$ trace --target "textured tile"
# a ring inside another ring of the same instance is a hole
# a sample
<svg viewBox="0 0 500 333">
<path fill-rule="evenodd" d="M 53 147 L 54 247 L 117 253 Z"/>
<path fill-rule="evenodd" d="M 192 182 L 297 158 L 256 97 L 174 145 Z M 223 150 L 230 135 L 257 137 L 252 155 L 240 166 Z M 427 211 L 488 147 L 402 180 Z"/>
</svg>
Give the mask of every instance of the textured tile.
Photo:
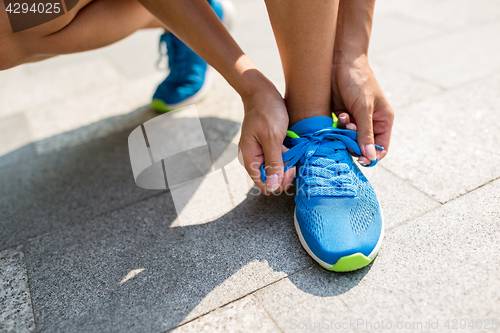
<svg viewBox="0 0 500 333">
<path fill-rule="evenodd" d="M 254 294 L 282 331 L 292 332 L 299 323 L 346 323 L 362 321 L 356 331 L 371 331 L 366 322 L 391 323 L 394 328 L 398 322 L 406 323 L 421 322 L 423 330 L 428 331 L 429 322 L 439 320 L 439 329 L 443 330 L 447 319 L 483 320 L 499 318 L 500 286 L 496 277 L 500 274 L 500 250 L 496 244 L 500 233 L 498 222 L 500 218 L 500 181 L 496 181 L 445 205 L 417 219 L 388 232 L 380 253 L 372 265 L 359 271 L 342 274 L 328 272 L 316 266 L 296 273 Z M 354 331 L 349 325 L 345 330 Z"/>
<path fill-rule="evenodd" d="M 2 218 L 0 222 L 0 249 L 24 242 L 27 239 L 77 223 L 114 209 L 125 206 L 159 193 L 158 191 L 140 189 L 135 183 L 130 163 L 127 141 L 129 130 L 96 141 L 66 149 L 31 160 L 21 164 L 4 167 L 0 173 L 0 214 Z M 202 116 L 201 121 L 205 134 L 210 138 L 220 138 L 230 141 L 238 132 L 239 124 L 228 120 Z M 142 123 L 149 116 L 143 113 L 143 119 L 132 122 L 132 126 Z"/>
<path fill-rule="evenodd" d="M 158 47 L 159 37 L 164 29 L 146 29 L 137 32 L 111 45 L 95 50 L 74 54 L 65 55 L 34 63 L 24 65 L 28 73 L 35 75 L 46 71 L 51 72 L 62 66 L 71 68 L 87 62 L 92 62 L 99 59 L 106 61 L 110 69 L 112 68 L 120 73 L 125 74 L 127 77 L 134 78 L 151 74 L 156 71 L 155 64 L 158 59 Z M 96 80 L 87 80 L 87 83 L 100 83 Z"/>
<path fill-rule="evenodd" d="M 341 321 L 349 310 L 338 296 L 356 287 L 369 271 L 370 267 L 359 270 L 355 272 L 340 274 L 328 271 L 315 264 L 313 267 L 306 269 L 263 289 L 258 291 L 254 294 L 259 301 L 263 305 L 267 312 L 276 323 L 282 332 L 294 332 L 298 331 L 315 332 L 320 331 L 325 321 Z M 352 319 L 358 314 L 352 313 Z"/>
<path fill-rule="evenodd" d="M 440 205 L 437 201 L 432 199 L 422 192 L 416 189 L 408 183 L 397 177 L 383 168 L 384 160 L 380 164 L 373 168 L 362 168 L 362 171 L 373 186 L 375 190 L 383 211 L 385 229 L 391 229 L 399 224 L 415 217 Z M 385 158 L 390 159 L 392 155 L 389 155 Z"/>
<path fill-rule="evenodd" d="M 498 281 L 499 181 L 464 194 L 498 177 L 498 115 L 500 76 L 482 79 L 500 70 L 498 37 L 500 2 L 493 0 L 377 0 L 370 58 L 375 72 L 397 115 L 390 156 L 368 174 L 381 200 L 389 230 L 378 258 L 367 268 L 348 274 L 329 273 L 313 263 L 299 244 L 292 224 L 293 200 L 289 197 L 239 197 L 241 203 L 226 215 L 201 225 L 175 226 L 176 215 L 169 194 L 139 189 L 133 182 L 126 145 L 128 133 L 111 134 L 139 124 L 153 116 L 145 108 L 156 85 L 166 74 L 153 72 L 159 29 L 141 32 L 110 48 L 47 60 L 0 73 L 0 119 L 26 112 L 29 131 L 33 130 L 37 151 L 48 155 L 30 160 L 34 145 L 19 145 L 0 159 L 0 250 L 28 241 L 26 252 L 38 329 L 43 332 L 122 331 L 162 332 L 185 322 L 178 330 L 197 331 L 274 331 L 273 321 L 283 331 L 355 331 L 334 324 L 358 320 L 390 323 L 438 320 L 443 331 L 444 319 L 499 319 L 500 294 Z M 263 1 L 235 0 L 240 13 L 234 32 L 235 39 L 263 71 L 283 92 L 284 82 L 278 54 Z M 241 99 L 219 74 L 210 95 L 197 105 L 207 141 L 238 141 L 243 111 Z M 243 182 L 241 174 L 228 172 L 228 177 Z M 443 93 L 438 86 L 457 90 Z M 357 331 L 372 331 L 364 325 Z M 35 329 L 29 321 L 23 327 Z M 456 88 L 474 79 L 475 83 Z M 329 329 L 317 328 L 330 323 Z M 440 207 L 435 200 L 447 203 Z"/>
<path fill-rule="evenodd" d="M 17 247 L 0 251 L 0 332 L 35 332 L 35 326 L 33 314 L 27 273 L 22 250 L 22 246 Z"/>
<path fill-rule="evenodd" d="M 446 30 L 456 30 L 492 22 L 500 19 L 500 3 L 495 0 L 442 0 L 438 1 L 432 0 L 407 0 L 403 1 L 397 0 L 378 0 L 376 3 L 375 17 L 390 14 L 399 17 L 404 20 L 417 22 L 424 26 L 429 26 Z"/>
<path fill-rule="evenodd" d="M 30 110 L 42 112 L 36 108 L 48 104 L 57 109 L 57 104 L 69 98 L 74 99 L 85 100 L 84 95 L 90 91 L 98 91 L 104 87 L 115 84 L 122 79 L 115 69 L 106 61 L 102 59 L 89 59 L 76 63 L 64 65 L 65 55 L 48 61 L 54 62 L 57 66 L 47 68 L 45 62 L 26 65 L 7 70 L 6 73 L 13 72 L 13 74 L 7 76 L 9 84 L 2 85 L 0 92 L 0 116 L 5 116 Z M 34 66 L 41 69 L 35 73 L 25 74 Z M 0 72 L 0 78 L 7 74 Z M 23 74 L 17 74 L 23 69 Z"/>
<path fill-rule="evenodd" d="M 369 56 L 381 55 L 390 50 L 412 45 L 443 34 L 442 30 L 425 24 L 406 19 L 394 14 L 382 15 L 376 11 L 374 15 L 372 30 L 370 41 L 369 52 Z M 379 3 L 377 0 L 376 7 L 378 10 Z"/>
<path fill-rule="evenodd" d="M 293 226 L 293 201 L 291 197 L 274 197 L 250 196 L 231 212 L 210 223 L 183 227 L 169 227 L 175 218 L 172 200 L 165 194 L 73 227 L 32 240 L 25 247 L 38 331 L 44 332 L 101 331 L 127 331 L 156 332 L 165 330 L 205 314 L 302 268 L 312 264 L 311 260 L 301 248 Z"/>
<path fill-rule="evenodd" d="M 111 61 L 116 68 L 130 78 L 136 78 L 149 75 L 158 72 L 158 70 L 155 65 L 159 57 L 159 52 L 158 45 L 160 36 L 165 30 L 161 28 L 155 29 L 147 29 L 138 31 L 121 41 L 102 49 L 94 51 L 96 56 L 101 54 Z M 162 67 L 166 66 L 166 59 L 163 59 Z M 164 70 L 161 76 L 167 76 Z"/>
<path fill-rule="evenodd" d="M 442 91 L 438 86 L 429 83 L 418 79 L 412 75 L 401 71 L 395 70 L 387 66 L 382 66 L 375 62 L 371 62 L 371 67 L 383 91 L 395 113 L 397 117 L 400 108 L 421 100 L 428 98 Z"/>
<path fill-rule="evenodd" d="M 34 147 L 31 142 L 31 135 L 26 118 L 24 114 L 16 114 L 0 119 L 0 166 L 14 163 L 33 158 L 35 157 L 35 152 Z"/>
<path fill-rule="evenodd" d="M 159 192 L 142 190 L 134 184 L 128 153 L 127 140 L 128 133 L 120 133 L 107 138 L 52 154 L 13 165 L 2 167 L 0 176 L 0 249 L 22 243 L 28 239 L 60 228 L 79 223 L 89 218 L 148 197 Z"/>
<path fill-rule="evenodd" d="M 28 77 L 28 74 L 25 66 L 20 66 L 6 70 L 0 71 L 0 87 L 2 90 L 7 88 L 10 85 L 14 83 L 18 83 L 24 80 Z M 0 116 L 4 116 L 10 110 L 0 109 Z"/>
<path fill-rule="evenodd" d="M 473 80 L 488 76 L 500 70 L 500 41 L 497 37 L 497 32 L 500 28 L 500 21 L 457 32 L 398 50 L 375 57 L 378 62 L 412 74 L 417 77 L 433 82 L 447 88 L 457 86 Z"/>
<path fill-rule="evenodd" d="M 256 299 L 252 296 L 248 296 L 244 298 L 214 311 L 205 316 L 201 317 L 172 331 L 176 333 L 193 332 L 281 332 L 279 330 Z"/>
<path fill-rule="evenodd" d="M 385 318 L 395 320 L 399 317 L 403 318 L 424 320 L 437 319 L 444 323 L 446 319 L 491 319 L 498 318 L 500 311 L 497 305 L 500 298 L 500 286 L 496 277 L 500 274 L 500 250 L 496 244 L 500 233 L 498 222 L 500 218 L 500 181 L 496 181 L 447 204 L 440 208 L 408 224 L 397 228 L 387 236 L 384 249 L 369 275 L 358 292 L 353 291 L 341 298 L 354 313 L 364 313 L 374 318 Z M 370 299 L 369 303 L 361 304 L 360 299 Z"/>
<path fill-rule="evenodd" d="M 279 54 L 277 46 L 264 2 L 247 0 L 235 1 L 238 12 L 238 17 L 235 28 L 232 34 L 233 37 L 242 49 L 256 65 L 276 86 L 283 94 L 284 90 L 284 77 Z"/>
<path fill-rule="evenodd" d="M 384 161 L 384 166 L 400 177 L 409 181 L 415 186 L 441 202 L 445 202 L 500 176 L 500 157 L 496 143 L 500 139 L 498 107 L 500 100 L 497 92 L 500 86 L 500 74 L 434 97 L 400 110 L 396 115 L 391 146 L 390 158 Z"/>
<path fill-rule="evenodd" d="M 132 81 L 123 80 L 88 94 L 87 98 L 67 98 L 56 103 L 50 103 L 33 110 L 27 111 L 26 113 L 38 154 L 44 154 L 59 150 L 63 148 L 76 145 L 109 135 L 140 124 L 144 120 L 156 115 L 147 107 L 161 74 L 153 74 L 153 75 Z"/>
<path fill-rule="evenodd" d="M 214 78 L 214 83 L 206 98 L 195 104 L 200 117 L 222 118 L 233 121 L 238 123 L 238 128 L 240 127 L 244 116 L 242 99 L 236 92 L 225 80 L 220 74 L 215 73 Z M 227 141 L 225 140 L 220 140 L 213 136 L 209 137 L 210 134 L 205 133 L 207 141 L 211 142 L 220 141 Z M 224 131 L 217 131 L 218 135 L 223 135 Z M 212 128 L 218 126 L 212 121 Z M 219 123 L 218 128 L 222 127 Z M 230 140 L 234 138 L 235 137 L 231 137 Z"/>
</svg>

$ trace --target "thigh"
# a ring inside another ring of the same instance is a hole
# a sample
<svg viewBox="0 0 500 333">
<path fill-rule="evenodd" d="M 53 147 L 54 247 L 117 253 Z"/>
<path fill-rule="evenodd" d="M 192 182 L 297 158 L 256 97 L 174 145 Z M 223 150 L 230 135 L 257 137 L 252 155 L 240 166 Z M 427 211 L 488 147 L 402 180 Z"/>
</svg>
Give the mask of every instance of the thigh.
<svg viewBox="0 0 500 333">
<path fill-rule="evenodd" d="M 5 6 L 3 1 L 0 2 L 0 46 L 0 69 L 4 69 L 12 67 L 28 61 L 29 55 L 26 46 L 31 44 L 35 41 L 54 33 L 62 29 L 72 22 L 81 9 L 85 7 L 94 0 L 80 0 L 72 10 L 48 22 L 42 24 L 19 32 L 13 33 Z"/>
<path fill-rule="evenodd" d="M 12 33 L 5 10 L 0 10 L 0 43 L 2 47 L 0 51 L 0 70 L 16 66 L 23 63 L 36 61 L 62 54 L 66 54 L 91 50 L 111 44 L 142 28 L 152 26 L 156 20 L 137 0 L 80 0 L 75 8 L 63 15 L 49 22 L 20 32 Z M 2 1 L 0 6 L 4 6 Z"/>
</svg>

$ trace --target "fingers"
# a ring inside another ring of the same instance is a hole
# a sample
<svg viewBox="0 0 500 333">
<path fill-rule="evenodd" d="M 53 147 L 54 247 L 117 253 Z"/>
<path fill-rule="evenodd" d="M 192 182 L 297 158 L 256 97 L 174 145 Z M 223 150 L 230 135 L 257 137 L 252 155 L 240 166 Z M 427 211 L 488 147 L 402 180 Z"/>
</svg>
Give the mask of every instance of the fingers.
<svg viewBox="0 0 500 333">
<path fill-rule="evenodd" d="M 338 115 L 338 122 L 337 127 L 340 129 L 345 129 L 350 120 L 349 117 L 350 116 L 346 113 L 342 113 Z"/>
<path fill-rule="evenodd" d="M 349 114 L 345 113 L 341 113 L 338 117 L 339 121 L 338 122 L 338 128 L 342 129 L 346 129 L 354 131 L 357 131 L 357 127 L 356 124 L 350 122 L 350 118 Z M 365 166 L 370 164 L 371 162 L 369 159 L 364 156 L 359 156 L 358 161 L 361 165 Z"/>
<path fill-rule="evenodd" d="M 283 180 L 283 175 L 284 167 L 282 157 L 282 146 L 281 142 L 277 141 L 270 137 L 268 140 L 263 140 L 262 144 L 262 148 L 264 155 L 264 161 L 265 165 L 264 168 L 266 172 L 266 190 L 271 193 L 277 190 L 281 187 Z"/>
<path fill-rule="evenodd" d="M 366 166 L 371 164 L 372 160 L 376 160 L 381 155 L 375 149 L 373 133 L 373 128 L 372 121 L 362 121 L 360 127 L 363 130 L 358 130 L 358 126 L 355 124 L 350 122 L 350 118 L 348 114 L 344 112 L 338 116 L 339 120 L 338 125 L 339 128 L 344 129 L 344 128 L 353 131 L 358 131 L 358 143 L 360 147 L 361 151 L 363 155 L 359 157 L 358 162 L 362 165 Z"/>
<path fill-rule="evenodd" d="M 358 159 L 358 161 L 361 165 L 366 166 L 370 165 L 371 164 L 371 160 L 370 160 L 364 156 L 360 156 Z"/>
<path fill-rule="evenodd" d="M 380 131 L 375 130 L 375 143 L 380 146 L 384 147 L 384 150 L 377 150 L 377 157 L 379 161 L 384 158 L 387 154 L 388 152 L 391 134 L 391 130 L 392 124 L 391 125 L 385 124 L 383 124 L 383 128 L 388 128 L 384 130 L 379 132 Z M 375 124 L 375 128 L 378 127 L 376 122 Z"/>
<path fill-rule="evenodd" d="M 346 129 L 354 131 L 357 131 L 357 127 L 356 124 L 352 123 L 348 123 L 346 126 Z"/>
<path fill-rule="evenodd" d="M 366 159 L 359 158 L 362 165 L 368 165 L 373 161 L 377 159 L 377 155 L 374 143 L 373 118 L 373 107 L 368 107 L 356 118 L 357 130 L 357 140 L 361 150 L 362 154 Z"/>
<path fill-rule="evenodd" d="M 355 131 L 357 130 L 357 126 L 353 123 L 350 122 L 350 118 L 349 114 L 345 113 L 341 113 L 338 117 L 338 125 L 337 125 L 339 129 L 346 129 L 350 130 Z"/>
<path fill-rule="evenodd" d="M 261 179 L 261 165 L 264 164 L 265 160 L 262 148 L 258 143 L 255 145 L 246 145 L 240 142 L 240 150 L 238 156 L 239 161 L 245 168 L 253 181 L 263 194 L 268 195 L 270 194 L 288 190 L 293 184 L 295 177 L 295 168 L 292 168 L 282 175 L 282 181 L 279 187 L 273 191 L 269 190 L 266 185 Z M 285 146 L 281 145 L 280 158 L 281 160 L 281 154 L 289 150 Z M 269 178 L 269 171 L 266 169 L 266 178 Z M 283 171 L 283 167 L 281 167 L 281 171 Z"/>
<path fill-rule="evenodd" d="M 265 183 L 262 182 L 261 178 L 261 174 L 260 167 L 264 162 L 264 157 L 261 146 L 256 141 L 250 142 L 246 142 L 240 141 L 239 147 L 240 149 L 239 154 L 239 158 L 252 180 L 262 193 L 267 194 Z"/>
<path fill-rule="evenodd" d="M 377 156 L 379 160 L 383 159 L 387 155 L 389 147 L 394 119 L 394 113 L 391 107 L 385 98 L 379 103 L 374 113 L 374 120 L 373 124 L 375 139 L 375 143 L 380 146 L 385 148 L 383 150 L 377 150 Z"/>
</svg>

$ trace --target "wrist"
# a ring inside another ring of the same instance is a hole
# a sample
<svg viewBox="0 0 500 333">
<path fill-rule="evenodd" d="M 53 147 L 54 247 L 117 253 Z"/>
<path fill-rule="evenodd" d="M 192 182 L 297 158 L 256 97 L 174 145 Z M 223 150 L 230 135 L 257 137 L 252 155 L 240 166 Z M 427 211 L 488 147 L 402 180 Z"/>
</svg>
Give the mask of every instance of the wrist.
<svg viewBox="0 0 500 333">
<path fill-rule="evenodd" d="M 281 97 L 280 93 L 277 90 L 273 83 L 261 72 L 254 66 L 252 67 L 238 68 L 238 84 L 234 87 L 244 102 L 256 99 L 265 99 L 266 96 L 273 97 Z"/>
<path fill-rule="evenodd" d="M 345 52 L 336 49 L 334 53 L 333 62 L 333 66 L 340 66 L 345 65 L 359 67 L 365 66 L 369 66 L 368 57 L 367 52 L 359 51 L 361 52 Z"/>
</svg>

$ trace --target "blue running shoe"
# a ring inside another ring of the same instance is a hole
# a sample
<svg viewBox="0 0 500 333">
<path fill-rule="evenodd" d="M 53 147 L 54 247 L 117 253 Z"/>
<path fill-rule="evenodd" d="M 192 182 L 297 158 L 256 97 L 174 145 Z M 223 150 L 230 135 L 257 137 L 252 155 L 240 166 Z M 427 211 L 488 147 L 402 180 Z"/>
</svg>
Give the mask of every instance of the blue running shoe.
<svg viewBox="0 0 500 333">
<path fill-rule="evenodd" d="M 198 102 L 205 96 L 211 87 L 213 70 L 206 62 L 181 41 L 171 33 L 165 33 L 160 38 L 160 62 L 165 54 L 162 50 L 166 46 L 166 55 L 168 55 L 168 66 L 170 70 L 169 74 L 165 80 L 158 86 L 156 91 L 153 96 L 151 107 L 158 112 L 166 112 Z M 208 1 L 215 12 L 225 25 L 229 29 L 232 24 L 235 11 L 234 5 L 229 0 L 210 0 Z"/>
<path fill-rule="evenodd" d="M 382 213 L 374 189 L 353 161 L 349 150 L 361 156 L 361 152 L 356 141 L 356 131 L 335 128 L 337 121 L 329 117 L 313 117 L 301 121 L 288 130 L 284 145 L 291 149 L 283 154 L 283 162 L 288 161 L 284 171 L 296 165 L 295 226 L 301 243 L 310 256 L 326 269 L 339 272 L 352 271 L 368 265 L 376 256 L 380 248 L 384 232 Z M 265 170 L 261 167 L 262 179 L 265 183 Z M 370 166 L 376 165 L 375 160 Z M 378 150 L 384 148 L 376 146 Z"/>
</svg>

